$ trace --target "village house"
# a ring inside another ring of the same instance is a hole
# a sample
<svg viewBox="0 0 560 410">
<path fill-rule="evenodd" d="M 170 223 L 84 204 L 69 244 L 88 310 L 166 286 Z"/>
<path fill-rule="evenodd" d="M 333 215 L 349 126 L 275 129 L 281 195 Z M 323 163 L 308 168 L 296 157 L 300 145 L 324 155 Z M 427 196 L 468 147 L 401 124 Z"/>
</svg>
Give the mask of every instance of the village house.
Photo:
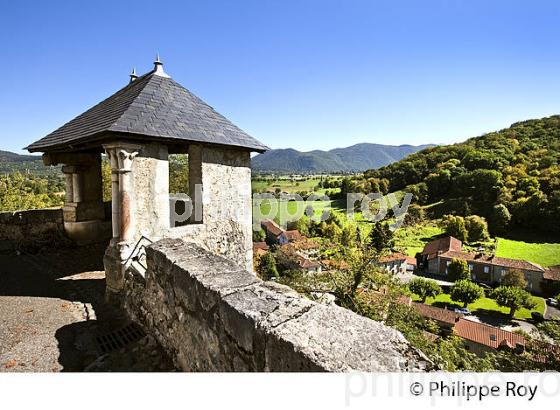
<svg viewBox="0 0 560 410">
<path fill-rule="evenodd" d="M 432 320 L 438 325 L 441 330 L 442 334 L 453 334 L 453 329 L 456 324 L 463 316 L 463 315 L 450 310 L 428 305 L 423 303 L 414 302 L 412 305 L 417 312 L 422 316 L 428 319 Z"/>
<path fill-rule="evenodd" d="M 542 286 L 546 269 L 535 263 L 523 260 L 499 257 L 492 255 L 485 255 L 482 253 L 466 252 L 462 250 L 462 242 L 455 238 L 451 237 L 447 237 L 438 239 L 427 244 L 421 254 L 421 259 L 427 267 L 428 273 L 446 277 L 448 274 L 448 266 L 454 259 L 458 259 L 466 261 L 473 281 L 491 285 L 499 284 L 506 273 L 513 270 L 518 270 L 524 273 L 525 278 L 527 282 L 527 291 L 535 293 L 542 293 L 543 289 Z M 549 278 L 555 277 L 553 274 L 549 274 Z"/>
<path fill-rule="evenodd" d="M 524 336 L 485 324 L 461 318 L 454 326 L 453 333 L 463 339 L 467 350 L 480 356 L 484 356 L 487 353 L 499 349 L 508 349 L 520 353 L 525 350 L 526 342 Z"/>
<path fill-rule="evenodd" d="M 269 251 L 270 247 L 266 244 L 267 243 L 263 241 L 261 242 L 253 242 L 253 257 L 257 259 L 264 254 Z"/>
<path fill-rule="evenodd" d="M 377 267 L 378 266 L 386 270 L 387 272 L 395 274 L 404 274 L 411 273 L 415 270 L 417 263 L 416 259 L 408 256 L 401 253 L 396 252 L 389 255 L 382 256 L 377 263 Z"/>
</svg>

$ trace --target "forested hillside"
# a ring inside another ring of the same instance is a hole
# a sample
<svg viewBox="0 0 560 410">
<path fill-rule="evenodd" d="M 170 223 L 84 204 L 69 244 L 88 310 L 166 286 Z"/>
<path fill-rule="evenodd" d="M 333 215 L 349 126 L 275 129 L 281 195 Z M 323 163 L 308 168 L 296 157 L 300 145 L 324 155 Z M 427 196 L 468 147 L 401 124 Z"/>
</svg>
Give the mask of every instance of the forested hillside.
<svg viewBox="0 0 560 410">
<path fill-rule="evenodd" d="M 560 233 L 560 115 L 546 118 L 519 122 L 506 129 L 486 134 L 455 145 L 432 147 L 411 155 L 400 161 L 376 170 L 369 170 L 361 177 L 346 181 L 343 185 L 343 191 L 361 190 L 365 192 L 406 190 L 415 194 L 415 202 L 426 206 L 434 218 L 446 214 L 468 215 L 475 214 L 486 217 L 492 230 L 496 233 L 515 228 L 519 228 Z"/>
</svg>

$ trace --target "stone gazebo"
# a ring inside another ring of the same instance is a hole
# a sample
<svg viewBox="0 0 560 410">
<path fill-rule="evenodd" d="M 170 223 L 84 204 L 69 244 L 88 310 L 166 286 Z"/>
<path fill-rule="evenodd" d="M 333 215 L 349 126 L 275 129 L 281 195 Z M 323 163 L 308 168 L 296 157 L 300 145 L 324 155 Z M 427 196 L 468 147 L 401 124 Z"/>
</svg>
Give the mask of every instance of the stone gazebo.
<svg viewBox="0 0 560 410">
<path fill-rule="evenodd" d="M 250 152 L 264 152 L 267 147 L 247 134 L 172 79 L 165 73 L 158 57 L 153 70 L 138 78 L 133 71 L 129 84 L 114 94 L 43 138 L 26 147 L 31 152 L 44 152 L 44 162 L 48 165 L 63 164 L 62 170 L 66 179 L 66 197 L 64 207 L 64 224 L 67 235 L 78 242 L 102 240 L 109 232 L 102 195 L 101 153 L 105 152 L 110 160 L 112 188 L 112 237 L 104 258 L 108 298 L 117 297 L 122 290 L 127 262 L 141 238 L 147 238 L 152 241 L 164 238 L 179 238 L 196 243 L 210 251 L 223 256 L 252 271 L 252 222 Z M 168 155 L 175 153 L 188 153 L 189 183 L 184 192 L 190 192 L 194 211 L 193 216 L 180 226 L 170 226 L 169 174 Z"/>
</svg>

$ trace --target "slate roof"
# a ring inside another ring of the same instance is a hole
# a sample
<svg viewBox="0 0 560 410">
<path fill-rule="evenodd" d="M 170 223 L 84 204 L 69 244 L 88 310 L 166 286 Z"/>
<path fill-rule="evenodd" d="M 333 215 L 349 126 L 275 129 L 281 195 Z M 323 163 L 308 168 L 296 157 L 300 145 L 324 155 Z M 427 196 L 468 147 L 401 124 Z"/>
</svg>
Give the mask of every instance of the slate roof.
<svg viewBox="0 0 560 410">
<path fill-rule="evenodd" d="M 30 152 L 49 151 L 103 139 L 109 133 L 121 133 L 125 136 L 149 138 L 190 142 L 198 142 L 238 147 L 260 152 L 268 150 L 266 146 L 244 132 L 196 96 L 169 77 L 160 75 L 154 70 L 140 77 L 106 99 L 43 138 L 26 147 Z"/>
</svg>

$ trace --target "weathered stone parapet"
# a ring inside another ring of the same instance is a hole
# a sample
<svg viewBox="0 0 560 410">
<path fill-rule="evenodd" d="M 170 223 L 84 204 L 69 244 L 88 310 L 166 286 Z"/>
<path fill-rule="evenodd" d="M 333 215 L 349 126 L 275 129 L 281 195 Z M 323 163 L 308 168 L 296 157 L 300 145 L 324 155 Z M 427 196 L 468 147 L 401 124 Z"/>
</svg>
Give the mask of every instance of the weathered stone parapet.
<svg viewBox="0 0 560 410">
<path fill-rule="evenodd" d="M 33 249 L 42 247 L 46 245 L 52 245 L 57 244 L 57 240 L 64 238 L 63 212 L 62 209 L 43 209 L 41 210 L 32 210 L 0 213 L 0 251 L 9 251 L 17 249 Z"/>
<path fill-rule="evenodd" d="M 175 239 L 164 239 L 147 248 L 148 269 L 144 278 L 130 272 L 126 273 L 124 307 L 130 315 L 145 326 L 146 330 L 154 336 L 175 360 L 177 366 L 186 371 L 387 371 L 424 370 L 430 365 L 425 357 L 410 345 L 398 331 L 337 306 L 326 306 L 310 301 L 284 286 L 262 281 L 233 262 L 204 250 L 198 246 Z"/>
</svg>

